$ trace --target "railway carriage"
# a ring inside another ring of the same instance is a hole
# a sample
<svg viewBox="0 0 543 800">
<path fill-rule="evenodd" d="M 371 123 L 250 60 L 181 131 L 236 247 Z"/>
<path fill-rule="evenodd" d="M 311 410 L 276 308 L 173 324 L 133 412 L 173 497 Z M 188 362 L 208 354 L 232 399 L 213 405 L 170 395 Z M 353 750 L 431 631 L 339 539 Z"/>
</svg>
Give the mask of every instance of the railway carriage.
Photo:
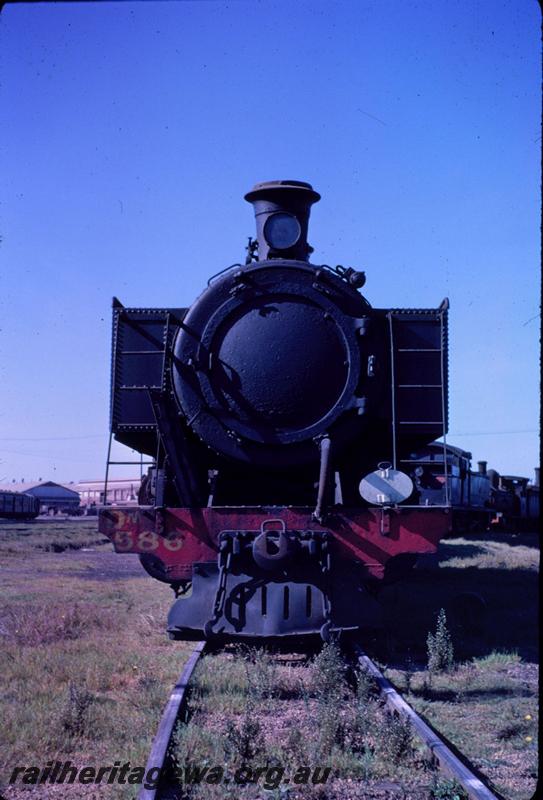
<svg viewBox="0 0 543 800">
<path fill-rule="evenodd" d="M 31 519 L 38 516 L 40 509 L 40 504 L 39 500 L 30 494 L 0 490 L 0 518 L 15 519 Z"/>
</svg>

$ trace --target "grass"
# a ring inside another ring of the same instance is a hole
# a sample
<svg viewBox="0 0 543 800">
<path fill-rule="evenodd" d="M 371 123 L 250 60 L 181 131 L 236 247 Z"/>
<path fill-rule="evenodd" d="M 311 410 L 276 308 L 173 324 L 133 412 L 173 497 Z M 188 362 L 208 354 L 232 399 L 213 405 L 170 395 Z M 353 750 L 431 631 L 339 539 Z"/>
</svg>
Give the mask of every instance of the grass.
<svg viewBox="0 0 543 800">
<path fill-rule="evenodd" d="M 534 680 L 531 685 L 514 677 L 514 672 L 505 671 L 508 662 L 500 661 L 497 670 L 491 668 L 488 663 L 481 665 L 476 660 L 458 666 L 457 671 L 427 681 L 428 676 L 421 672 L 411 684 L 411 691 L 406 699 L 434 725 L 489 778 L 501 794 L 514 800 L 533 796 L 537 774 L 537 734 L 538 726 L 537 685 Z M 518 669 L 518 662 L 514 660 L 509 663 L 511 670 Z"/>
<path fill-rule="evenodd" d="M 388 636 L 387 649 L 382 652 L 383 660 L 425 662 L 427 633 L 435 631 L 439 609 L 444 608 L 452 635 L 455 657 L 460 660 L 485 656 L 494 651 L 515 650 L 525 662 L 538 662 L 538 626 L 539 538 L 537 534 L 504 535 L 485 539 L 483 535 L 444 541 L 439 547 L 437 565 L 427 563 L 422 569 L 416 569 L 401 583 L 385 589 L 381 594 Z"/>
<path fill-rule="evenodd" d="M 97 517 L 74 520 L 69 519 L 49 520 L 38 520 L 31 522 L 15 522 L 11 521 L 0 524 L 0 555 L 7 555 L 12 554 L 21 555 L 30 552 L 55 552 L 59 553 L 69 550 L 79 550 L 85 548 L 94 548 L 109 544 L 109 540 L 97 531 Z"/>
<path fill-rule="evenodd" d="M 2 590 L 0 620 L 2 692 L 0 702 L 2 733 L 0 748 L 0 795 L 6 791 L 6 781 L 15 765 L 45 765 L 49 759 L 70 760 L 79 765 L 111 765 L 116 760 L 144 767 L 160 714 L 190 646 L 169 641 L 164 633 L 165 619 L 172 597 L 171 589 L 149 579 L 137 565 L 133 557 L 104 553 L 49 552 L 34 541 L 41 534 L 32 527 L 25 556 L 17 555 L 8 541 L 8 553 L 0 548 L 1 567 L 7 571 Z M 134 787 L 102 787 L 100 796 L 134 798 Z M 92 796 L 93 786 L 74 786 L 72 796 Z M 58 534 L 45 526 L 43 533 L 45 549 Z M 74 536 L 86 537 L 78 522 L 74 527 Z M 112 578 L 116 564 L 125 568 Z M 97 569 L 93 562 L 100 555 Z M 108 568 L 103 576 L 104 559 Z"/>
<path fill-rule="evenodd" d="M 163 706 L 191 646 L 168 641 L 164 621 L 173 596 L 168 587 L 148 578 L 131 555 L 117 556 L 96 530 L 96 519 L 0 524 L 0 567 L 3 573 L 0 616 L 1 720 L 0 793 L 11 799 L 4 783 L 15 765 L 70 759 L 78 765 L 110 765 L 116 760 L 144 767 Z M 415 707 L 467 754 L 508 799 L 524 800 L 534 793 L 537 764 L 537 638 L 538 538 L 528 535 L 452 539 L 441 544 L 438 564 L 417 569 L 406 581 L 383 592 L 387 637 L 380 659 L 392 665 L 387 673 Z M 383 797 L 406 790 L 412 800 L 454 800 L 456 789 L 437 777 L 407 728 L 383 714 L 370 686 L 362 678 L 355 688 L 330 652 L 313 662 L 280 658 L 260 650 L 245 649 L 241 660 L 231 651 L 205 659 L 199 666 L 193 696 L 195 712 L 190 724 L 179 731 L 177 748 L 180 762 L 188 757 L 233 766 L 249 759 L 269 768 L 330 765 L 335 773 L 328 784 L 289 789 L 291 798 Z M 426 669 L 428 631 L 435 631 L 439 609 L 445 608 L 457 665 L 447 672 L 429 674 Z M 270 778 L 268 786 L 205 785 L 191 792 L 196 798 L 286 798 L 283 785 Z M 99 797 L 127 800 L 134 797 L 136 787 L 100 786 Z M 58 797 L 95 797 L 97 786 L 62 787 Z M 457 594 L 467 594 L 467 615 L 458 612 Z"/>
<path fill-rule="evenodd" d="M 497 534 L 493 536 L 489 534 L 467 538 L 461 537 L 443 542 L 440 546 L 441 563 L 451 567 L 462 569 L 468 569 L 474 567 L 478 569 L 538 569 L 539 565 L 538 534 Z"/>
<path fill-rule="evenodd" d="M 474 536 L 443 542 L 440 546 L 438 564 L 416 571 L 400 586 L 386 590 L 385 602 L 388 625 L 388 648 L 382 658 L 396 667 L 387 670 L 387 675 L 406 695 L 406 699 L 438 729 L 488 777 L 500 793 L 511 800 L 523 800 L 532 796 L 536 788 L 538 741 L 538 641 L 537 630 L 539 543 L 537 535 L 524 534 L 520 536 L 506 535 L 492 537 Z M 427 631 L 434 631 L 440 607 L 446 609 L 456 661 L 454 668 L 438 673 L 428 671 L 424 642 Z"/>
</svg>

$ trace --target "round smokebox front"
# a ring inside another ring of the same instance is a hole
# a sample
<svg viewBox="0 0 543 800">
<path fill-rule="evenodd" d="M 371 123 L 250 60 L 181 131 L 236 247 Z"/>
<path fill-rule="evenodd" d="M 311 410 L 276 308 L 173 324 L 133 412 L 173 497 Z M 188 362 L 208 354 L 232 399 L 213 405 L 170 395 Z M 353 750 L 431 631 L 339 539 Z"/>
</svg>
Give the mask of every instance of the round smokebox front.
<svg viewBox="0 0 543 800">
<path fill-rule="evenodd" d="M 178 402 L 189 424 L 206 444 L 221 453 L 241 460 L 256 459 L 260 463 L 275 463 L 277 449 L 288 451 L 288 459 L 305 460 L 296 444 L 305 443 L 328 430 L 340 414 L 351 405 L 353 393 L 358 381 L 360 356 L 353 327 L 334 302 L 315 289 L 309 269 L 261 268 L 221 280 L 202 295 L 186 318 L 174 344 L 174 388 Z"/>
</svg>

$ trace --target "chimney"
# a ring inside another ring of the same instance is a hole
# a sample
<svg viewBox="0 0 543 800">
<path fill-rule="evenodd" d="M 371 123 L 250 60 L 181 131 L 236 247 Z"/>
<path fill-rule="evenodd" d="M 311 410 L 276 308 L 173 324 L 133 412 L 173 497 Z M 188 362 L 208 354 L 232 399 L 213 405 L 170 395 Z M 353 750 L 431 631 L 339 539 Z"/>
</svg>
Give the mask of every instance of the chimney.
<svg viewBox="0 0 543 800">
<path fill-rule="evenodd" d="M 307 261 L 312 250 L 307 241 L 308 224 L 311 204 L 320 201 L 320 195 L 312 188 L 311 184 L 299 181 L 283 180 L 258 183 L 245 195 L 245 199 L 253 204 L 256 221 L 259 261 L 277 258 Z"/>
<path fill-rule="evenodd" d="M 485 476 L 487 473 L 487 461 L 482 460 L 484 461 L 478 461 L 478 470 L 479 474 Z"/>
</svg>

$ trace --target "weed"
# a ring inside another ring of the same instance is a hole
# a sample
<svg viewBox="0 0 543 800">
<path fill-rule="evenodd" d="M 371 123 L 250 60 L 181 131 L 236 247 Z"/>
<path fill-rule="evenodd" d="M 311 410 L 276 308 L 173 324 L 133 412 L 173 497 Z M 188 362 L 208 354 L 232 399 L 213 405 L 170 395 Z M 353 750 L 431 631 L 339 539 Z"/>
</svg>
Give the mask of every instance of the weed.
<svg viewBox="0 0 543 800">
<path fill-rule="evenodd" d="M 347 736 L 347 724 L 344 713 L 342 715 L 343 698 L 347 688 L 345 672 L 346 668 L 337 644 L 333 642 L 324 645 L 311 664 L 311 682 L 312 688 L 318 699 L 317 718 L 319 734 L 317 748 L 320 757 L 329 754 L 334 746 L 343 747 Z"/>
<path fill-rule="evenodd" d="M 437 763 L 432 753 L 422 747 L 417 751 L 414 752 L 412 761 L 414 769 L 422 771 L 424 773 L 431 773 L 435 774 L 437 770 Z"/>
<path fill-rule="evenodd" d="M 362 780 L 366 781 L 372 778 L 375 772 L 375 755 L 371 750 L 367 749 L 360 756 L 357 763 L 357 772 Z"/>
<path fill-rule="evenodd" d="M 530 733 L 531 726 L 530 724 L 532 720 L 531 715 L 524 715 L 520 713 L 513 708 L 509 708 L 505 714 L 500 718 L 500 725 L 496 731 L 496 735 L 499 740 L 507 741 Z"/>
<path fill-rule="evenodd" d="M 301 674 L 296 682 L 296 690 L 298 695 L 303 701 L 306 712 L 309 710 L 310 692 L 304 677 Z"/>
<path fill-rule="evenodd" d="M 368 752 L 368 738 L 371 732 L 375 727 L 376 722 L 381 712 L 376 699 L 378 694 L 378 690 L 371 676 L 365 670 L 358 670 L 356 674 L 356 701 L 353 705 L 353 711 L 348 740 L 349 746 L 354 753 L 363 753 Z"/>
<path fill-rule="evenodd" d="M 340 653 L 339 646 L 334 642 L 329 643 L 325 643 L 321 650 L 314 659 L 311 666 L 312 676 L 312 687 L 315 693 L 321 697 L 325 697 L 338 694 L 344 691 L 345 687 L 345 672 L 346 668 Z"/>
<path fill-rule="evenodd" d="M 264 751 L 264 742 L 262 728 L 260 722 L 254 717 L 255 709 L 252 703 L 248 702 L 245 712 L 239 725 L 237 725 L 232 719 L 228 720 L 226 728 L 226 749 L 230 751 L 236 761 L 240 760 L 242 765 L 249 763 L 258 755 Z"/>
<path fill-rule="evenodd" d="M 378 730 L 377 747 L 378 753 L 384 757 L 387 762 L 397 764 L 411 755 L 413 748 L 413 736 L 412 727 L 409 720 L 394 714 L 385 713 L 381 718 L 381 723 Z"/>
<path fill-rule="evenodd" d="M 171 754 L 176 766 L 192 763 L 212 763 L 219 764 L 223 762 L 225 741 L 221 731 L 209 731 L 201 723 L 201 716 L 196 713 L 189 724 L 178 724 L 174 732 L 172 743 Z"/>
<path fill-rule="evenodd" d="M 432 675 L 433 674 L 429 673 L 425 675 L 420 688 L 420 693 L 421 697 L 425 700 L 431 699 L 432 695 Z"/>
<path fill-rule="evenodd" d="M 468 800 L 468 795 L 461 785 L 454 779 L 437 779 L 431 787 L 431 798 L 434 800 Z"/>
<path fill-rule="evenodd" d="M 341 712 L 341 700 L 337 697 L 328 698 L 321 700 L 318 707 L 317 714 L 317 719 L 319 734 L 317 749 L 320 756 L 324 756 L 329 755 L 335 744 L 341 748 L 344 746 L 347 733 L 346 721 L 344 716 Z"/>
<path fill-rule="evenodd" d="M 358 669 L 356 673 L 356 692 L 359 703 L 366 703 L 371 697 L 376 695 L 378 691 L 374 681 L 369 673 L 362 669 Z"/>
<path fill-rule="evenodd" d="M 307 739 L 300 727 L 296 726 L 290 728 L 286 744 L 286 750 L 292 763 L 295 764 L 301 764 L 308 763 L 310 756 L 307 745 Z"/>
<path fill-rule="evenodd" d="M 451 637 L 447 626 L 447 622 L 445 610 L 442 607 L 439 612 L 435 634 L 429 632 L 427 638 L 428 664 L 428 670 L 433 673 L 438 672 L 447 671 L 451 669 L 454 663 L 454 652 Z"/>
<path fill-rule="evenodd" d="M 379 715 L 382 713 L 376 700 L 367 698 L 363 701 L 355 704 L 349 739 L 349 747 L 355 753 L 359 753 L 363 754 L 370 751 L 370 739 L 372 742 L 372 735 L 375 731 Z"/>
<path fill-rule="evenodd" d="M 407 694 L 411 693 L 412 685 L 412 681 L 414 676 L 415 668 L 415 664 L 410 654 L 406 658 L 406 668 L 404 672 L 404 680 L 405 682 L 404 689 Z"/>
<path fill-rule="evenodd" d="M 85 734 L 88 728 L 88 712 L 96 697 L 84 687 L 79 687 L 72 682 L 69 686 L 69 694 L 67 703 L 61 717 L 61 723 L 65 732 L 74 737 L 81 736 Z"/>
<path fill-rule="evenodd" d="M 518 736 L 523 733 L 525 726 L 519 721 L 515 722 L 511 722 L 501 725 L 496 734 L 498 739 L 503 740 L 509 740 L 514 738 Z"/>
<path fill-rule="evenodd" d="M 275 666 L 270 655 L 265 649 L 255 647 L 246 649 L 242 653 L 244 658 L 249 694 L 253 696 L 256 700 L 263 700 L 273 698 L 277 692 L 277 679 Z"/>
</svg>

